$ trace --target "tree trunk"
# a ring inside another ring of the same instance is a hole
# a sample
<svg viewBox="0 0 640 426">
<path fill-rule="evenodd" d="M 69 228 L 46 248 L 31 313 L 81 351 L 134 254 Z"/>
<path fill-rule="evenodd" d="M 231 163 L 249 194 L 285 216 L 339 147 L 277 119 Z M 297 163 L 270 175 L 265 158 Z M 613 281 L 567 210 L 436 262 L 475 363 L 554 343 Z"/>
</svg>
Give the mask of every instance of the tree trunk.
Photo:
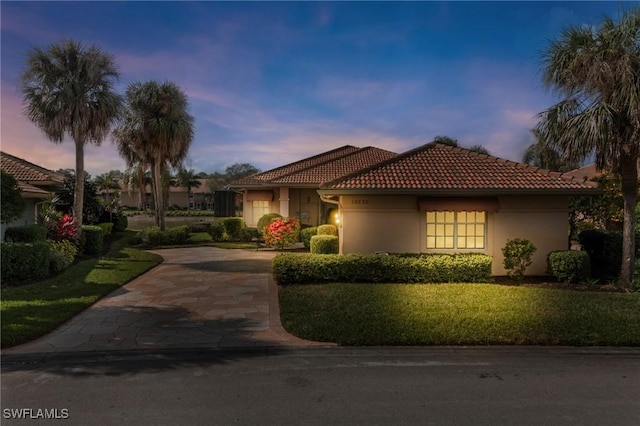
<svg viewBox="0 0 640 426">
<path fill-rule="evenodd" d="M 162 162 L 158 162 L 153 164 L 153 168 L 154 182 L 153 182 L 155 202 L 155 210 L 156 226 L 159 226 L 162 231 L 166 230 L 165 229 L 164 212 L 164 194 L 162 180 Z"/>
<path fill-rule="evenodd" d="M 83 210 L 84 188 L 84 143 L 79 141 L 75 141 L 76 151 L 76 159 L 75 182 L 74 203 L 73 210 L 77 228 L 80 229 L 83 223 Z"/>
<path fill-rule="evenodd" d="M 624 202 L 623 225 L 623 240 L 622 261 L 620 273 L 620 284 L 626 288 L 630 288 L 632 282 L 634 277 L 635 253 L 635 224 L 636 222 L 635 211 L 638 189 L 638 165 L 637 158 L 622 158 L 620 166 L 621 180 L 621 189 Z"/>
</svg>

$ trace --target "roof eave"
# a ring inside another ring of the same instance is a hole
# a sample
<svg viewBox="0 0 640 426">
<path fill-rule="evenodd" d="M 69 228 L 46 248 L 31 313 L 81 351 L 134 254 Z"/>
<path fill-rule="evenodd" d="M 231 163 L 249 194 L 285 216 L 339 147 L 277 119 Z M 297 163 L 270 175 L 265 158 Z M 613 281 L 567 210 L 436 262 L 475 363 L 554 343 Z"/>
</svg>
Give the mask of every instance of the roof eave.
<svg viewBox="0 0 640 426">
<path fill-rule="evenodd" d="M 332 189 L 322 188 L 317 191 L 320 195 L 326 196 L 347 195 L 415 195 L 466 196 L 472 195 L 477 196 L 520 195 L 562 195 L 567 196 L 590 195 L 600 195 L 603 191 L 599 188 L 569 189 Z"/>
</svg>

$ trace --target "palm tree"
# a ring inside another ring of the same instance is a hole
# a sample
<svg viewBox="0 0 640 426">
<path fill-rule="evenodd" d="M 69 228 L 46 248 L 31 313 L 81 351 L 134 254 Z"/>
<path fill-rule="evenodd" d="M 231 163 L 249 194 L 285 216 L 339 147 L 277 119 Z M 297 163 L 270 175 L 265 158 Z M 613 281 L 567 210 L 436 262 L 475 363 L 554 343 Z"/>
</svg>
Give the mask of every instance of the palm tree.
<svg viewBox="0 0 640 426">
<path fill-rule="evenodd" d="M 112 89 L 119 76 L 116 66 L 112 57 L 96 46 L 85 48 L 78 41 L 64 40 L 59 44 L 52 44 L 46 49 L 35 48 L 28 53 L 26 67 L 21 76 L 21 88 L 25 105 L 25 113 L 47 136 L 53 143 L 62 143 L 68 134 L 74 142 L 76 150 L 74 212 L 79 227 L 83 221 L 84 175 L 84 147 L 87 142 L 100 145 L 115 121 L 121 108 L 122 100 Z"/>
<path fill-rule="evenodd" d="M 196 175 L 195 170 L 191 169 L 180 168 L 176 176 L 178 184 L 183 187 L 187 188 L 188 201 L 187 202 L 187 209 L 189 210 L 191 195 L 191 188 L 198 188 L 201 186 L 201 182 L 197 179 Z"/>
<path fill-rule="evenodd" d="M 128 145 L 130 150 L 142 162 L 150 165 L 153 176 L 153 185 L 156 208 L 156 225 L 165 230 L 165 200 L 163 194 L 162 175 L 170 166 L 177 167 L 181 165 L 188 152 L 189 147 L 193 137 L 193 118 L 188 112 L 188 101 L 186 95 L 174 84 L 170 82 L 160 83 L 153 81 L 143 83 L 137 82 L 129 85 L 126 91 L 127 106 L 122 119 L 113 134 L 118 146 Z"/>
<path fill-rule="evenodd" d="M 551 144 L 547 143 L 540 133 L 539 129 L 535 128 L 530 131 L 534 139 L 534 143 L 530 144 L 526 149 L 522 159 L 523 163 L 552 171 L 565 172 L 578 168 L 579 162 L 562 157 L 562 153 Z"/>
<path fill-rule="evenodd" d="M 599 27 L 583 26 L 571 27 L 564 31 L 559 39 L 553 42 L 543 54 L 543 75 L 545 84 L 559 93 L 564 99 L 540 114 L 540 121 L 537 127 L 544 139 L 553 143 L 567 159 L 580 160 L 594 153 L 597 167 L 604 170 L 606 164 L 621 178 L 624 203 L 623 248 L 620 281 L 623 286 L 629 287 L 633 278 L 635 252 L 635 211 L 638 188 L 638 159 L 640 152 L 640 12 L 638 8 L 623 13 L 618 23 L 606 17 Z"/>
<path fill-rule="evenodd" d="M 106 196 L 106 200 L 107 204 L 110 200 L 110 191 L 119 189 L 119 185 L 113 173 L 111 172 L 107 172 L 100 175 L 95 178 L 94 182 L 97 187 L 98 191 L 105 191 Z"/>
</svg>

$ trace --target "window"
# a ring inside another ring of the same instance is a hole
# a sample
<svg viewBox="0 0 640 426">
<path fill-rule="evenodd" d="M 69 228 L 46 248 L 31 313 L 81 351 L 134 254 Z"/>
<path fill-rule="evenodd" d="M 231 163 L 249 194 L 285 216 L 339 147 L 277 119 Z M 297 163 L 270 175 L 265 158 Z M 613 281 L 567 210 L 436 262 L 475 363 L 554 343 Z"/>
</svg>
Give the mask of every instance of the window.
<svg viewBox="0 0 640 426">
<path fill-rule="evenodd" d="M 430 211 L 426 213 L 427 231 L 427 249 L 481 249 L 485 248 L 486 213 L 479 211 L 466 212 L 466 211 Z"/>
<path fill-rule="evenodd" d="M 257 223 L 260 218 L 264 215 L 270 213 L 270 201 L 252 201 L 252 211 L 253 223 Z"/>
</svg>

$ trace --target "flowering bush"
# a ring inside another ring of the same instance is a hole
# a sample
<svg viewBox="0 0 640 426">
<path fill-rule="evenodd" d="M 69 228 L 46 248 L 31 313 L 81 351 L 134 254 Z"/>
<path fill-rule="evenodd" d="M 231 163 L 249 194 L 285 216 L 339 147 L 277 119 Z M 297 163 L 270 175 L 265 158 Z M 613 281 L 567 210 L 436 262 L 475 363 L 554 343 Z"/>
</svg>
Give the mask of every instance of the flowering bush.
<svg viewBox="0 0 640 426">
<path fill-rule="evenodd" d="M 278 217 L 273 219 L 264 229 L 263 233 L 265 244 L 270 247 L 275 247 L 279 249 L 295 244 L 297 242 L 300 225 L 298 220 L 290 217 L 286 218 Z"/>
<path fill-rule="evenodd" d="M 66 241 L 77 242 L 79 238 L 79 234 L 74 217 L 66 213 L 60 220 L 54 229 L 54 237 L 55 241 Z"/>
</svg>

